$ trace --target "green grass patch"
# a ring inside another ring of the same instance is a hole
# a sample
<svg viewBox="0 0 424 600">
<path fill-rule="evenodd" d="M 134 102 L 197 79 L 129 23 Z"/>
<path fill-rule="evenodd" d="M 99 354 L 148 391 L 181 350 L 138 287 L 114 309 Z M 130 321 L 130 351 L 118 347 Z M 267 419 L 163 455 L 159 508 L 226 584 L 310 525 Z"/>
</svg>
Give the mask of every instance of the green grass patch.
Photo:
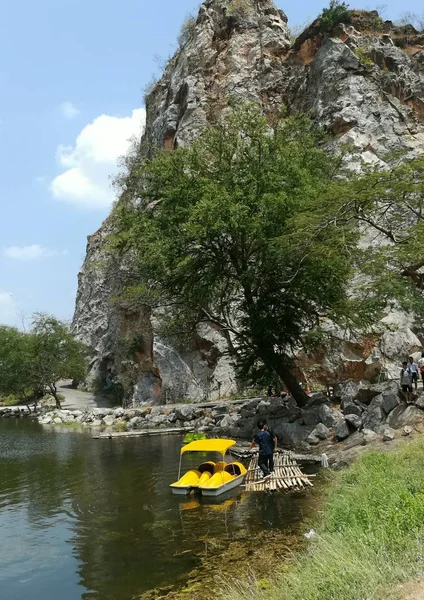
<svg viewBox="0 0 424 600">
<path fill-rule="evenodd" d="M 115 423 L 112 427 L 113 431 L 120 432 L 126 432 L 127 430 L 127 423 L 124 421 L 123 421 Z"/>
<path fill-rule="evenodd" d="M 290 562 L 283 565 L 281 574 L 265 588 L 260 581 L 242 582 L 225 591 L 222 598 L 236 600 L 384 600 L 397 597 L 394 591 L 396 584 L 424 575 L 424 440 L 417 440 L 392 453 L 370 453 L 365 455 L 346 471 L 333 474 L 326 495 L 322 514 L 313 525 L 318 535 L 306 543 L 306 548 L 302 555 L 294 555 Z"/>
<path fill-rule="evenodd" d="M 21 398 L 15 395 L 11 394 L 9 395 L 4 397 L 0 397 L 0 401 L 1 405 L 8 406 L 13 406 L 17 405 L 24 404 L 24 403 Z"/>
</svg>

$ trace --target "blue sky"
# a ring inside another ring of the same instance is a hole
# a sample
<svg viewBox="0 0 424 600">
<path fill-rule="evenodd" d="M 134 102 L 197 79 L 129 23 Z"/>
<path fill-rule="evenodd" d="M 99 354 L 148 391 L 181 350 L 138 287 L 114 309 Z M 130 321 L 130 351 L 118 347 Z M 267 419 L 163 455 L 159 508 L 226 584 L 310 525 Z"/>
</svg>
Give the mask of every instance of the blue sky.
<svg viewBox="0 0 424 600">
<path fill-rule="evenodd" d="M 108 0 L 3 0 L 0 30 L 0 74 L 3 90 L 0 101 L 0 323 L 19 325 L 36 311 L 51 312 L 64 319 L 72 318 L 78 274 L 84 255 L 87 235 L 95 232 L 107 214 L 113 196 L 108 177 L 116 168 L 116 157 L 126 151 L 128 137 L 140 131 L 143 118 L 142 101 L 143 89 L 157 70 L 157 56 L 165 58 L 174 52 L 180 24 L 188 13 L 196 13 L 199 2 L 191 0 L 123 0 L 119 2 Z M 327 3 L 315 0 L 296 2 L 277 0 L 276 4 L 287 13 L 291 25 L 302 24 L 316 16 Z M 423 12 L 421 0 L 387 1 L 384 18 L 398 19 L 404 11 Z M 378 3 L 358 0 L 351 7 L 374 9 Z"/>
</svg>

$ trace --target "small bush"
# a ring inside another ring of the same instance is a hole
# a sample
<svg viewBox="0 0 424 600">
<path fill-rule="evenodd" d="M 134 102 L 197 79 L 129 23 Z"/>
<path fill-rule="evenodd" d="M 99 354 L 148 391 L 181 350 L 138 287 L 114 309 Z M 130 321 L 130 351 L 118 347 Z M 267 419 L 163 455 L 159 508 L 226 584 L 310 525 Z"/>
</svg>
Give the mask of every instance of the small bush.
<svg viewBox="0 0 424 600">
<path fill-rule="evenodd" d="M 127 430 L 127 423 L 123 421 L 119 421 L 112 426 L 112 429 L 117 432 L 126 432 Z"/>
<path fill-rule="evenodd" d="M 375 64 L 374 63 L 366 48 L 360 47 L 359 47 L 355 50 L 355 54 L 360 61 L 363 65 L 369 68 L 373 66 Z"/>
<path fill-rule="evenodd" d="M 334 29 L 335 26 L 342 22 L 347 23 L 350 21 L 350 14 L 348 6 L 345 2 L 340 2 L 340 0 L 331 0 L 328 8 L 323 9 L 320 19 L 320 26 L 321 30 L 325 32 L 329 32 Z"/>
<path fill-rule="evenodd" d="M 181 27 L 180 33 L 178 37 L 178 41 L 180 48 L 184 47 L 193 37 L 195 32 L 196 24 L 196 20 L 193 15 L 188 15 L 184 21 Z"/>
<path fill-rule="evenodd" d="M 25 404 L 24 403 L 21 398 L 15 395 L 12 394 L 4 397 L 0 397 L 0 404 L 2 404 L 6 406 L 13 406 L 21 404 Z"/>
</svg>

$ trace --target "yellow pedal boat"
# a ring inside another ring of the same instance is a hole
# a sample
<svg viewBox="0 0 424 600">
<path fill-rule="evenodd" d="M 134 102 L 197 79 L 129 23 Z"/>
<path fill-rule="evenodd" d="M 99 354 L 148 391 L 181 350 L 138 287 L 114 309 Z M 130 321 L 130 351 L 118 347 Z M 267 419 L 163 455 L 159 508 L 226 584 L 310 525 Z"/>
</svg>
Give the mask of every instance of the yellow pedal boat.
<svg viewBox="0 0 424 600">
<path fill-rule="evenodd" d="M 198 491 L 205 496 L 217 496 L 238 486 L 244 481 L 247 471 L 243 464 L 239 462 L 225 462 L 224 458 L 227 451 L 237 443 L 233 440 L 223 439 L 207 439 L 194 441 L 182 447 L 180 453 L 180 460 L 178 480 L 170 485 L 171 489 L 174 494 L 188 494 L 193 491 Z M 214 452 L 222 455 L 222 460 L 215 463 L 211 461 L 204 462 L 196 469 L 189 470 L 181 477 L 181 464 L 183 455 L 187 452 Z"/>
</svg>

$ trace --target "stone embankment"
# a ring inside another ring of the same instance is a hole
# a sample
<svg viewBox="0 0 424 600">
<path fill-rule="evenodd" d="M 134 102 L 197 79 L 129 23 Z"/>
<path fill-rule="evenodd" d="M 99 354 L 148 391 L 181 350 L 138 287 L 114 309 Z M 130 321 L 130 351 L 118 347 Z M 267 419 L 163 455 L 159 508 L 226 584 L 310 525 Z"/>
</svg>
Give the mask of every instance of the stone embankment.
<svg viewBox="0 0 424 600">
<path fill-rule="evenodd" d="M 291 447 L 300 446 L 309 447 L 331 442 L 347 442 L 350 446 L 367 444 L 379 438 L 386 442 L 392 440 L 401 433 L 406 434 L 424 427 L 424 395 L 415 395 L 413 404 L 407 405 L 396 381 L 388 381 L 378 384 L 348 381 L 341 386 L 337 398 L 329 398 L 322 394 L 313 394 L 305 408 L 300 408 L 291 400 L 285 402 L 278 398 L 250 399 L 240 403 L 224 402 L 206 405 L 188 404 L 140 407 L 127 409 L 96 408 L 84 410 L 64 410 L 44 408 L 36 417 L 42 425 L 78 424 L 84 427 L 97 428 L 107 431 L 130 431 L 156 428 L 163 429 L 178 428 L 203 432 L 213 435 L 249 439 L 255 430 L 258 418 L 265 417 L 278 436 L 281 445 Z M 17 417 L 28 415 L 28 409 L 21 407 L 0 407 L 0 417 Z"/>
</svg>

